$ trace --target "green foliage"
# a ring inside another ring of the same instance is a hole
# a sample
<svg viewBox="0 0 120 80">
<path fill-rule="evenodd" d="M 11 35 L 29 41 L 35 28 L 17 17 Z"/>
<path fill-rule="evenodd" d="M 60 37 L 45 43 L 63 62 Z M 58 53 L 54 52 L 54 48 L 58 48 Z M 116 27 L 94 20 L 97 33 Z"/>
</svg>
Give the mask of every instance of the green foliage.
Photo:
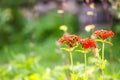
<svg viewBox="0 0 120 80">
<path fill-rule="evenodd" d="M 6 44 L 9 44 L 15 42 L 13 43 L 20 42 L 24 37 L 22 33 L 22 30 L 24 26 L 24 21 L 25 21 L 23 17 L 19 11 L 20 10 L 10 8 L 2 9 L 0 7 L 0 39 L 1 37 L 0 41 L 1 45 L 0 43 L 0 47 Z"/>
<path fill-rule="evenodd" d="M 29 7 L 33 7 L 35 5 L 36 1 L 37 0 L 18 0 L 20 1 L 16 0 L 0 0 L 0 7 L 3 8 L 9 8 L 7 7 L 12 8 L 19 8 L 23 6 Z"/>
<path fill-rule="evenodd" d="M 115 33 L 120 34 L 120 9 L 116 10 L 115 12 L 116 16 L 115 14 L 116 20 L 112 21 L 114 22 L 113 27 L 113 31 L 114 29 Z"/>
<path fill-rule="evenodd" d="M 4 44 L 19 43 L 25 41 L 27 41 L 31 39 L 31 35 L 34 34 L 36 36 L 35 39 L 36 41 L 40 41 L 42 42 L 48 38 L 50 36 L 58 37 L 61 36 L 62 32 L 62 31 L 59 30 L 59 28 L 62 24 L 62 22 L 61 15 L 56 13 L 57 12 L 50 12 L 48 13 L 44 16 L 42 16 L 36 20 L 29 21 L 27 22 L 17 8 L 8 8 L 4 9 L 0 9 L 0 21 L 1 19 L 0 26 L 0 34 L 1 40 L 0 38 L 1 44 L 2 47 Z M 66 15 L 65 18 L 65 24 L 68 26 L 69 30 L 68 32 L 72 33 L 77 30 L 76 19 L 75 15 L 69 14 L 64 14 Z M 33 28 L 34 26 L 34 30 Z"/>
<path fill-rule="evenodd" d="M 50 11 L 50 12 L 44 15 L 45 16 L 40 16 L 37 20 L 33 20 L 29 22 L 28 23 L 26 27 L 24 28 L 24 32 L 28 34 L 32 34 L 32 32 L 35 34 L 36 38 L 35 37 L 36 41 L 43 41 L 49 37 L 49 36 L 53 36 L 58 38 L 59 37 L 62 35 L 62 31 L 59 30 L 60 26 L 64 25 L 63 24 L 62 21 L 61 14 L 56 14 L 58 13 L 54 11 Z M 77 23 L 76 21 L 77 19 L 75 15 L 66 13 L 65 16 L 65 25 L 68 25 L 66 26 L 70 29 L 69 30 L 68 32 L 72 33 L 76 31 L 77 29 L 78 28 L 76 23 Z M 33 28 L 34 26 L 34 30 Z"/>
<path fill-rule="evenodd" d="M 115 24 L 114 28 L 113 26 L 114 31 L 118 34 L 120 34 L 120 23 L 116 23 L 118 24 Z"/>
<path fill-rule="evenodd" d="M 15 7 L 17 7 L 24 3 L 26 1 L 24 0 L 18 0 L 20 1 L 16 0 L 1 0 L 1 5 L 5 7 L 12 7 L 10 6 Z"/>
<path fill-rule="evenodd" d="M 70 74 L 69 74 L 71 70 L 71 69 L 70 65 L 64 65 L 58 66 L 54 66 L 54 68 L 51 68 L 47 66 L 48 67 L 45 67 L 39 63 L 40 59 L 40 57 L 38 56 L 26 56 L 23 54 L 16 54 L 18 55 L 13 55 L 12 59 L 9 62 L 9 64 L 5 64 L 0 66 L 0 80 L 64 80 L 68 78 L 70 78 Z M 88 63 L 90 63 L 87 68 L 89 77 L 90 80 L 99 80 L 99 71 L 98 67 L 94 66 L 92 66 L 90 65 L 95 63 L 95 60 L 93 58 L 89 58 L 88 61 Z M 106 73 L 105 78 L 107 80 L 111 80 L 111 79 L 115 80 L 119 80 L 120 76 L 119 75 L 120 71 L 119 73 L 119 66 L 116 66 L 116 63 L 114 63 L 113 68 L 113 76 L 110 71 L 110 66 L 109 68 L 110 64 L 108 62 L 107 64 L 107 68 L 105 70 L 105 75 Z M 78 62 L 75 66 L 75 72 L 79 72 L 79 74 L 74 75 L 73 74 L 73 78 L 75 78 L 74 76 L 77 76 L 78 79 L 74 79 L 76 80 L 83 80 L 82 78 L 84 74 L 83 73 L 84 69 L 84 65 L 79 63 Z M 93 62 L 90 62 L 91 61 Z"/>
</svg>

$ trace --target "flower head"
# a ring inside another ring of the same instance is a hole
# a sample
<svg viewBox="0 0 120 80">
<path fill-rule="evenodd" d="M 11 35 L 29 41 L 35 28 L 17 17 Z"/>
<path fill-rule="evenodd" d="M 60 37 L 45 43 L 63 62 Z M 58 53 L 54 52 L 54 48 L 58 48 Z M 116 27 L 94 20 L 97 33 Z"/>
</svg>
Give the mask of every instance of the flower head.
<svg viewBox="0 0 120 80">
<path fill-rule="evenodd" d="M 68 29 L 66 25 L 62 25 L 62 27 L 61 25 L 59 29 L 65 32 L 67 32 Z"/>
<path fill-rule="evenodd" d="M 94 40 L 87 38 L 85 39 L 81 39 L 81 41 L 79 42 L 82 46 L 84 49 L 95 48 L 96 48 L 96 44 Z"/>
<path fill-rule="evenodd" d="M 85 26 L 85 31 L 89 32 L 95 28 L 95 25 L 91 24 L 93 25 L 89 25 Z"/>
<path fill-rule="evenodd" d="M 114 37 L 114 32 L 105 30 L 101 29 L 103 30 L 98 30 L 93 33 L 98 37 L 102 39 L 106 39 L 110 37 Z"/>
<path fill-rule="evenodd" d="M 80 37 L 75 35 L 63 35 L 63 37 L 62 37 L 57 41 L 62 44 L 64 43 L 71 48 L 75 46 L 76 46 L 76 42 L 80 41 Z"/>
</svg>

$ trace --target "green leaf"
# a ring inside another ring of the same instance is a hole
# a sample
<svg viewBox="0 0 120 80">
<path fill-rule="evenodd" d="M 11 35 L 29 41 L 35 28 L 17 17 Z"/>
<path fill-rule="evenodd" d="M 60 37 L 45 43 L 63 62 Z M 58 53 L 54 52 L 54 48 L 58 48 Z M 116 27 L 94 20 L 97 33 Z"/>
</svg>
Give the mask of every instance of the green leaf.
<svg viewBox="0 0 120 80">
<path fill-rule="evenodd" d="M 72 80 L 78 80 L 78 75 L 77 75 L 73 73 L 71 73 Z"/>
<path fill-rule="evenodd" d="M 79 46 L 73 46 L 75 47 L 71 48 L 71 52 L 72 51 L 77 47 Z"/>
<path fill-rule="evenodd" d="M 60 49 L 64 50 L 68 52 L 71 52 L 77 47 L 79 46 L 76 46 L 72 48 L 62 48 Z"/>
<path fill-rule="evenodd" d="M 81 50 L 76 50 L 76 52 L 85 53 L 85 51 Z"/>
<path fill-rule="evenodd" d="M 99 42 L 103 42 L 103 40 L 101 39 L 97 39 L 94 41 Z"/>
<path fill-rule="evenodd" d="M 110 45 L 113 45 L 111 42 L 107 41 L 104 42 L 108 44 Z"/>
<path fill-rule="evenodd" d="M 60 48 L 65 51 L 70 52 L 71 50 L 67 48 Z"/>
<path fill-rule="evenodd" d="M 101 67 L 99 68 L 103 70 L 104 69 L 105 69 L 107 61 L 105 59 L 102 63 Z"/>
<path fill-rule="evenodd" d="M 101 57 L 100 57 L 99 53 L 101 49 L 97 49 L 96 53 L 96 57 L 100 60 Z"/>
<path fill-rule="evenodd" d="M 88 80 L 88 73 L 85 73 L 84 80 Z"/>
<path fill-rule="evenodd" d="M 113 45 L 111 42 L 104 40 L 100 39 L 96 39 L 97 42 L 102 42 L 103 43 L 104 42 L 108 44 Z"/>
<path fill-rule="evenodd" d="M 90 50 L 91 49 L 82 50 L 84 49 L 80 50 L 76 50 L 76 52 L 84 53 L 84 54 L 89 52 Z"/>
</svg>

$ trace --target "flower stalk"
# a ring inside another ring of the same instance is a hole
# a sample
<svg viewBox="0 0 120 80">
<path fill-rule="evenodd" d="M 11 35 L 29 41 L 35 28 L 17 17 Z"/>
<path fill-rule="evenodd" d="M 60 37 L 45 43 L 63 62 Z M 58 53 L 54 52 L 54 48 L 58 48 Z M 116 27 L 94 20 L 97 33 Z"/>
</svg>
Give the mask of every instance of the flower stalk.
<svg viewBox="0 0 120 80">
<path fill-rule="evenodd" d="M 94 32 L 94 33 L 98 39 L 97 41 L 101 42 L 102 44 L 102 52 L 101 56 L 102 54 L 101 58 L 101 62 L 100 66 L 101 72 L 101 80 L 104 80 L 104 72 L 105 66 L 104 53 L 105 43 L 113 45 L 112 44 L 112 43 L 107 41 L 107 38 L 114 37 L 114 32 L 101 29 L 102 30 L 98 30 Z"/>
<path fill-rule="evenodd" d="M 103 39 L 102 46 L 102 68 L 104 65 L 104 50 L 105 44 Z M 100 69 L 102 70 L 102 74 L 101 77 L 102 75 L 102 80 L 104 80 L 104 68 Z"/>
<path fill-rule="evenodd" d="M 85 77 L 84 75 L 84 80 L 88 80 L 86 68 L 87 66 L 86 53 L 84 53 L 84 73 Z"/>
<path fill-rule="evenodd" d="M 70 51 L 70 59 L 72 71 L 73 75 L 74 73 L 74 66 L 73 62 L 72 51 Z"/>
</svg>

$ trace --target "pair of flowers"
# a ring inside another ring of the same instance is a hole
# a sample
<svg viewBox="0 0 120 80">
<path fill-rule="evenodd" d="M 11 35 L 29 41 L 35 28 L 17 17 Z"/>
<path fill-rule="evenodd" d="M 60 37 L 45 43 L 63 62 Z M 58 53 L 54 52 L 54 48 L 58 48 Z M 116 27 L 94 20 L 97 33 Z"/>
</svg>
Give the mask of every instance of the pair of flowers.
<svg viewBox="0 0 120 80">
<path fill-rule="evenodd" d="M 69 47 L 72 48 L 78 44 L 79 44 L 83 47 L 81 48 L 87 49 L 92 48 L 96 48 L 97 47 L 95 41 L 95 40 L 87 38 L 86 39 L 82 39 L 81 37 L 74 35 L 64 35 L 59 39 L 59 43 L 64 44 L 65 44 Z M 93 33 L 95 36 L 102 40 L 104 40 L 110 37 L 113 37 L 114 35 L 115 34 L 111 31 L 104 30 L 102 29 L 103 30 L 98 30 Z"/>
</svg>

